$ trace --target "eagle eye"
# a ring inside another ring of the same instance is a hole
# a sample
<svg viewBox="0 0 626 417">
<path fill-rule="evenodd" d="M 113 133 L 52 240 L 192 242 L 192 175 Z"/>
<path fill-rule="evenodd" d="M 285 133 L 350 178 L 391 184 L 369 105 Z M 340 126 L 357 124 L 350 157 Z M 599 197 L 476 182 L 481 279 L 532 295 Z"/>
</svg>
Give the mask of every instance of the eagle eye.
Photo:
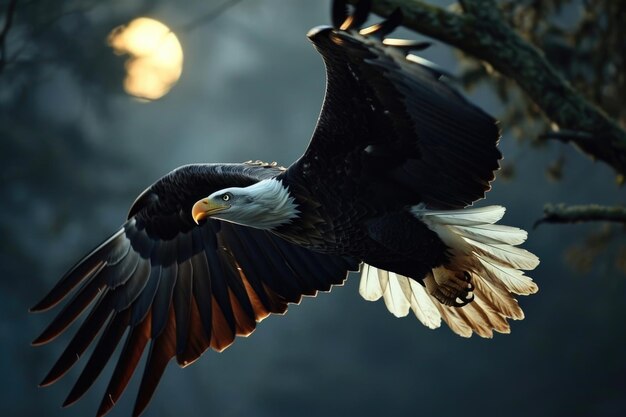
<svg viewBox="0 0 626 417">
<path fill-rule="evenodd" d="M 226 193 L 224 194 L 223 194 L 221 198 L 222 198 L 223 201 L 229 201 L 231 199 L 231 195 L 230 193 Z"/>
</svg>

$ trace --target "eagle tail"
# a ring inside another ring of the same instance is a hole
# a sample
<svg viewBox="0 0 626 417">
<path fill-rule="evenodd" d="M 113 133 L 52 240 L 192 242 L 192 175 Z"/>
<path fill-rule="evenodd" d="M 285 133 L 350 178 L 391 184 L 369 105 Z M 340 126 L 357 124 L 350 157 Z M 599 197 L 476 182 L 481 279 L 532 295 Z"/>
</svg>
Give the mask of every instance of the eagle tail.
<svg viewBox="0 0 626 417">
<path fill-rule="evenodd" d="M 429 328 L 439 328 L 442 318 L 456 334 L 469 338 L 474 332 L 482 337 L 492 337 L 494 330 L 501 333 L 510 333 L 510 328 L 507 319 L 523 319 L 524 315 L 514 296 L 531 294 L 538 291 L 537 285 L 521 271 L 534 269 L 540 262 L 534 254 L 515 246 L 525 242 L 527 235 L 525 231 L 518 228 L 494 224 L 504 216 L 505 209 L 499 205 L 490 207 L 435 211 L 416 207 L 411 211 L 435 232 L 449 248 L 450 262 L 432 270 L 423 280 L 424 286 L 412 279 L 367 265 L 363 269 L 359 293 L 367 300 L 376 300 L 383 297 L 388 310 L 398 317 L 406 316 L 411 309 L 418 319 Z"/>
</svg>

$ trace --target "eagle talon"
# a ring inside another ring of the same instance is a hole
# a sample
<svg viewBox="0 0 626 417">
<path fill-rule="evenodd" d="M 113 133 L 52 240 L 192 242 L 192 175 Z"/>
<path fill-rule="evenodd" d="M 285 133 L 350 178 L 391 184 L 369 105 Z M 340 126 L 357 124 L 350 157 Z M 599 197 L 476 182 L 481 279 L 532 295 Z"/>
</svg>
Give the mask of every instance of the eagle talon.
<svg viewBox="0 0 626 417">
<path fill-rule="evenodd" d="M 470 303 L 474 300 L 474 296 L 473 293 L 468 293 L 463 296 L 463 298 L 459 297 L 458 296 L 453 305 L 455 307 L 463 307 Z"/>
</svg>

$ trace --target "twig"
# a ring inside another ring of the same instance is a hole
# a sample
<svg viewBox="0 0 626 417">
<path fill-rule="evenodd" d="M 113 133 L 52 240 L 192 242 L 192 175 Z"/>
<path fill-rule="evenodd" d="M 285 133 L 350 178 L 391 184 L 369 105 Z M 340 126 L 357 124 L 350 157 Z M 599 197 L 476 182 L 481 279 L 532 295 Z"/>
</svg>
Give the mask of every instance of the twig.
<svg viewBox="0 0 626 417">
<path fill-rule="evenodd" d="M 181 27 L 177 30 L 184 32 L 189 32 L 193 30 L 200 25 L 205 24 L 214 20 L 228 10 L 239 3 L 244 0 L 228 0 L 223 3 L 212 9 L 207 13 L 195 19 Z"/>
<path fill-rule="evenodd" d="M 585 141 L 589 141 L 594 139 L 593 135 L 587 132 L 575 131 L 563 129 L 558 131 L 550 132 L 540 135 L 540 139 L 555 139 L 566 143 L 572 141 L 576 142 Z"/>
<path fill-rule="evenodd" d="M 593 138 L 571 136 L 570 142 L 577 145 L 583 152 L 610 165 L 618 173 L 626 176 L 626 132 L 602 110 L 587 100 L 568 83 L 544 57 L 541 51 L 520 36 L 502 17 L 493 0 L 465 0 L 461 2 L 464 13 L 455 13 L 419 0 L 373 0 L 373 11 L 383 17 L 389 16 L 395 9 L 400 8 L 404 16 L 403 25 L 425 35 L 438 39 L 488 63 L 503 75 L 515 81 L 537 105 L 549 119 L 562 129 L 589 133 Z M 347 0 L 354 4 L 359 0 Z"/>
<path fill-rule="evenodd" d="M 617 206 L 613 207 L 602 206 L 593 204 L 589 205 L 581 205 L 567 206 L 563 204 L 555 205 L 551 204 L 544 205 L 544 217 L 536 222 L 535 221 L 534 228 L 543 223 L 574 223 L 596 221 L 626 223 L 626 207 Z"/>
<path fill-rule="evenodd" d="M 0 33 L 0 74 L 4 68 L 6 61 L 6 40 L 13 21 L 13 19 L 16 9 L 18 0 L 10 0 L 7 8 L 4 25 Z"/>
</svg>

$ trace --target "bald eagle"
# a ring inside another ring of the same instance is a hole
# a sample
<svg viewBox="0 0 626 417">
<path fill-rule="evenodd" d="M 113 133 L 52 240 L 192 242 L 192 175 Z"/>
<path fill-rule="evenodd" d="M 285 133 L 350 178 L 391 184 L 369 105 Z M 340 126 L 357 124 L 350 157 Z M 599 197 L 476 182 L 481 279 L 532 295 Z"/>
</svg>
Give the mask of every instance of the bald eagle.
<svg viewBox="0 0 626 417">
<path fill-rule="evenodd" d="M 515 296 L 535 293 L 538 287 L 520 271 L 533 269 L 539 262 L 533 254 L 516 247 L 527 238 L 524 230 L 495 224 L 504 214 L 503 206 L 468 207 L 488 192 L 501 158 L 497 145 L 500 134 L 495 120 L 454 91 L 437 68 L 410 53 L 423 44 L 385 37 L 401 22 L 399 11 L 383 22 L 361 30 L 369 12 L 369 1 L 362 1 L 352 11 L 340 0 L 333 5 L 333 27 L 316 27 L 307 34 L 325 62 L 327 78 L 326 95 L 316 128 L 306 152 L 288 168 L 262 162 L 187 165 L 172 171 L 145 190 L 135 201 L 124 224 L 117 232 L 77 263 L 31 311 L 45 311 L 70 298 L 33 344 L 48 344 L 92 306 L 76 333 L 40 385 L 46 386 L 58 380 L 73 366 L 101 332 L 94 349 L 64 405 L 73 403 L 91 387 L 126 332 L 125 341 L 97 414 L 102 416 L 113 407 L 131 378 L 146 347 L 149 351 L 133 415 L 139 415 L 146 407 L 169 361 L 174 357 L 181 367 L 193 363 L 209 348 L 222 351 L 238 337 L 251 334 L 259 322 L 271 314 L 284 314 L 289 304 L 344 283 L 348 272 L 361 270 L 360 294 L 369 301 L 381 298 L 395 316 L 405 316 L 412 310 L 422 324 L 434 329 L 444 320 L 455 333 L 468 337 L 473 333 L 486 337 L 511 331 L 507 320 L 524 318 Z"/>
</svg>

